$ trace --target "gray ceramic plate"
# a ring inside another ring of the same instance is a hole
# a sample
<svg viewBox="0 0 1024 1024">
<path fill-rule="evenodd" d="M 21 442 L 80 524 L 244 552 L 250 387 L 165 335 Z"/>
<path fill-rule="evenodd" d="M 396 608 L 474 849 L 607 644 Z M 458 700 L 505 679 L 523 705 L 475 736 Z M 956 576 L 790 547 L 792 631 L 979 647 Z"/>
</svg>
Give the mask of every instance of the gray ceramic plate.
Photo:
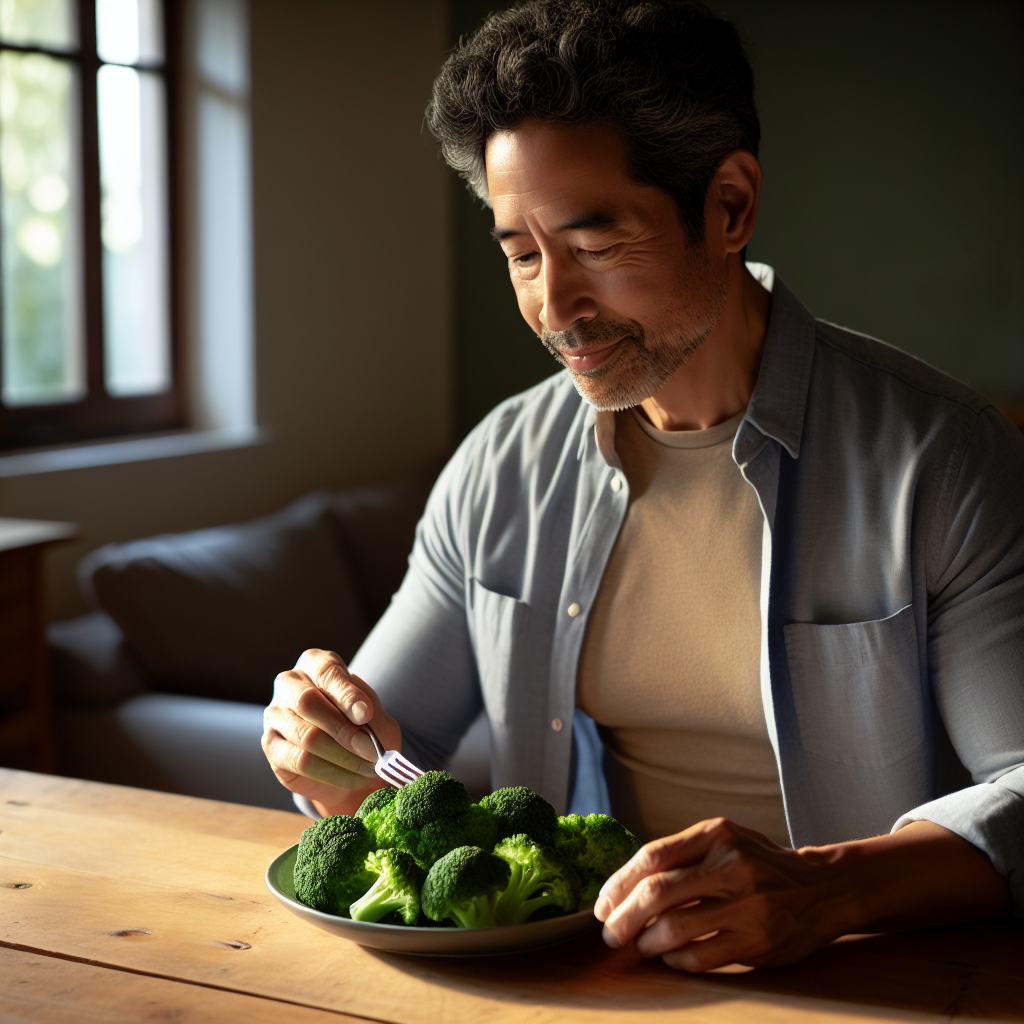
<svg viewBox="0 0 1024 1024">
<path fill-rule="evenodd" d="M 481 929 L 411 927 L 360 922 L 317 911 L 297 901 L 294 893 L 293 870 L 298 848 L 296 844 L 271 861 L 266 874 L 267 885 L 274 897 L 287 909 L 312 925 L 362 945 L 393 952 L 432 956 L 483 956 L 511 953 L 553 945 L 581 935 L 599 924 L 590 909 L 568 916 L 515 926 Z"/>
</svg>

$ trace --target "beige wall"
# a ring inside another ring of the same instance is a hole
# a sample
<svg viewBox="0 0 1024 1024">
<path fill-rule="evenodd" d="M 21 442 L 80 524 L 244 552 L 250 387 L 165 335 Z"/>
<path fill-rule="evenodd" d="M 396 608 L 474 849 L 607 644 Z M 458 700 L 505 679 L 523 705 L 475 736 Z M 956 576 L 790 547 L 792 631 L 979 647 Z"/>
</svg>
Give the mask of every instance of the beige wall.
<svg viewBox="0 0 1024 1024">
<path fill-rule="evenodd" d="M 421 129 L 423 108 L 447 43 L 446 0 L 252 0 L 253 149 L 258 420 L 273 430 L 273 442 L 253 448 L 0 480 L 0 515 L 67 520 L 81 524 L 82 540 L 49 553 L 49 616 L 60 619 L 86 610 L 73 579 L 74 565 L 86 551 L 103 543 L 227 522 L 262 514 L 313 488 L 342 486 L 400 475 L 437 459 L 450 445 L 451 371 L 449 316 L 450 262 L 448 191 L 445 173 Z"/>
</svg>

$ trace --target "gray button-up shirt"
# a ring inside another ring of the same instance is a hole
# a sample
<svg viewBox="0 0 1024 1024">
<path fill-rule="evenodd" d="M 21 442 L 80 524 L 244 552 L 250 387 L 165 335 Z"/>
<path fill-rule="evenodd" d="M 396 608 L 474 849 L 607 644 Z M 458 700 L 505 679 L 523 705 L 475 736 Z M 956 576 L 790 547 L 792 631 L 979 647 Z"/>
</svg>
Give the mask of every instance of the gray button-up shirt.
<svg viewBox="0 0 1024 1024">
<path fill-rule="evenodd" d="M 1018 914 L 1024 901 L 1024 512 L 1024 439 L 985 399 L 925 364 L 876 340 L 817 321 L 777 279 L 759 380 L 733 444 L 733 459 L 757 494 L 765 521 L 762 585 L 762 696 L 794 847 L 878 835 L 917 819 L 933 820 L 979 846 L 1010 881 Z M 424 767 L 442 767 L 482 706 L 490 718 L 493 785 L 523 784 L 540 792 L 558 809 L 605 809 L 597 731 L 574 711 L 577 667 L 590 609 L 628 506 L 628 487 L 614 450 L 614 415 L 595 413 L 564 372 L 497 407 L 467 438 L 440 477 L 421 521 L 404 584 L 352 663 L 402 725 L 406 753 Z"/>
</svg>

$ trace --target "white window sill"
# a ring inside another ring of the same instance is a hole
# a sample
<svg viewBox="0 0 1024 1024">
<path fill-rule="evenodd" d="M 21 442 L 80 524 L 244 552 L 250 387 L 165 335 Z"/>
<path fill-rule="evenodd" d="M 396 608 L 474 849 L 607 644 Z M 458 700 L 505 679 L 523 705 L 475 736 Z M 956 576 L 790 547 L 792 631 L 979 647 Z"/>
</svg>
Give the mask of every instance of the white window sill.
<svg viewBox="0 0 1024 1024">
<path fill-rule="evenodd" d="M 79 469 L 250 447 L 265 444 L 272 440 L 272 433 L 267 427 L 250 426 L 197 431 L 184 431 L 171 434 L 33 450 L 0 456 L 0 478 Z"/>
</svg>

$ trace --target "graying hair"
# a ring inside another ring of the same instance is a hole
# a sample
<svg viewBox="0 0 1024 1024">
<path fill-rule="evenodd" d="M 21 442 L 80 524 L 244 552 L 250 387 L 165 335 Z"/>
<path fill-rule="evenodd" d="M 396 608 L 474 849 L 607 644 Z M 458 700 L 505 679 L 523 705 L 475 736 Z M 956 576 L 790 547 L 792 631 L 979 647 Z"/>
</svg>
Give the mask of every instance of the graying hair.
<svg viewBox="0 0 1024 1024">
<path fill-rule="evenodd" d="M 513 129 L 527 120 L 574 123 L 602 120 L 614 123 L 625 136 L 632 178 L 661 189 L 675 198 L 688 239 L 703 241 L 705 197 L 718 165 L 727 153 L 740 147 L 756 155 L 761 134 L 753 98 L 753 75 L 734 27 L 701 3 L 690 0 L 535 0 L 489 16 L 478 31 L 460 40 L 435 81 L 426 123 L 440 145 L 443 158 L 489 206 L 484 157 L 486 141 L 494 132 Z"/>
</svg>

